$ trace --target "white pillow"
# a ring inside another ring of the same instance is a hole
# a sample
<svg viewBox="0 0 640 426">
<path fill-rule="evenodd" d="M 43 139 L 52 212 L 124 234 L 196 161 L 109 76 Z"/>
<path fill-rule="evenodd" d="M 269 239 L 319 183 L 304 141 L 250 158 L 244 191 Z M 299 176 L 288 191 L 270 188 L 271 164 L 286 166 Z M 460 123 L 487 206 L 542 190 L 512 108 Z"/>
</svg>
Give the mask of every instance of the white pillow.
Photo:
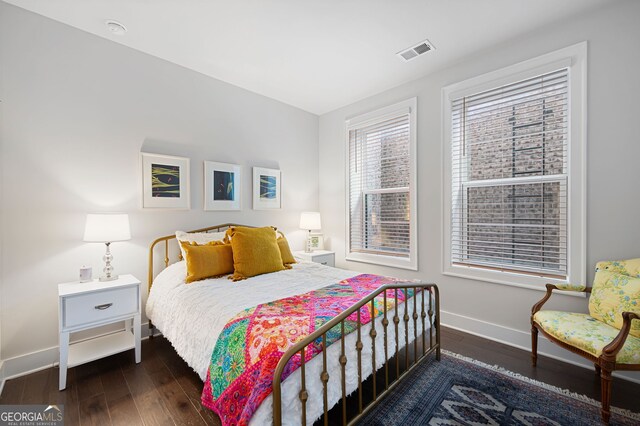
<svg viewBox="0 0 640 426">
<path fill-rule="evenodd" d="M 176 231 L 175 235 L 179 242 L 184 242 L 195 243 L 201 245 L 206 244 L 212 241 L 216 241 L 223 240 L 225 236 L 226 231 L 220 232 L 207 232 L 189 233 L 182 231 Z M 184 250 L 180 244 L 181 255 L 184 260 L 186 255 Z"/>
</svg>

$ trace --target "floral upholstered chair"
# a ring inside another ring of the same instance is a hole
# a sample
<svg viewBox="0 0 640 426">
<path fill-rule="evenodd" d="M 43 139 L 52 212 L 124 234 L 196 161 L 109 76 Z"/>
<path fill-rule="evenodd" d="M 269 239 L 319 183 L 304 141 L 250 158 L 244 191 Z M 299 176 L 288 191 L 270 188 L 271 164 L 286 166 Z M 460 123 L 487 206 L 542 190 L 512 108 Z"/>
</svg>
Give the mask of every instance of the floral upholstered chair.
<svg viewBox="0 0 640 426">
<path fill-rule="evenodd" d="M 631 260 L 598 262 L 596 266 L 596 272 L 592 288 L 568 284 L 556 285 L 546 284 L 547 293 L 532 309 L 532 362 L 535 367 L 537 360 L 537 339 L 539 331 L 551 341 L 594 362 L 596 372 L 601 378 L 602 419 L 606 424 L 610 420 L 611 373 L 615 370 L 640 370 L 640 258 Z M 590 293 L 589 306 L 589 314 L 573 313 L 540 309 L 551 296 L 553 290 L 573 291 Z"/>
</svg>

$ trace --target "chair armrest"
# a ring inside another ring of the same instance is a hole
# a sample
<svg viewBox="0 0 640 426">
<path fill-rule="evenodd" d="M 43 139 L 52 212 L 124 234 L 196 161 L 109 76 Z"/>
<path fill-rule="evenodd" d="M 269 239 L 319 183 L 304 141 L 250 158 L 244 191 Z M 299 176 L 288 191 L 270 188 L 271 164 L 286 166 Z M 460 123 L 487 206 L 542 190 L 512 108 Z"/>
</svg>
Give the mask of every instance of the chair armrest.
<svg viewBox="0 0 640 426">
<path fill-rule="evenodd" d="M 640 316 L 634 312 L 623 312 L 622 315 L 623 319 L 623 323 L 621 328 L 618 334 L 613 341 L 603 348 L 603 356 L 614 362 L 617 354 L 622 348 L 628 336 L 631 326 L 632 320 L 640 320 Z"/>
<path fill-rule="evenodd" d="M 587 286 L 583 284 L 581 285 L 569 283 L 559 283 L 561 284 L 556 284 L 554 285 L 556 289 L 563 291 L 585 292 Z"/>
<path fill-rule="evenodd" d="M 546 288 L 547 290 L 545 296 L 532 307 L 532 316 L 542 308 L 542 307 L 547 301 L 551 297 L 553 290 L 568 291 L 590 293 L 592 288 L 588 288 L 584 285 L 576 285 L 567 283 L 565 284 L 546 284 Z"/>
</svg>

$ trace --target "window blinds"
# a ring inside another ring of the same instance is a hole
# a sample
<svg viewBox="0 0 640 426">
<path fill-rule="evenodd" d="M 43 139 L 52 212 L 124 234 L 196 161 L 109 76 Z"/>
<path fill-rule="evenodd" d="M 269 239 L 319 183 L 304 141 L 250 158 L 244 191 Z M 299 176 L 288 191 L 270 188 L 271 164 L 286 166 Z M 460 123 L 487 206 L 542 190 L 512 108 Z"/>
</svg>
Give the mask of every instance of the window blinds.
<svg viewBox="0 0 640 426">
<path fill-rule="evenodd" d="M 469 96 L 454 99 L 452 103 L 452 183 L 451 256 L 453 264 L 492 268 L 556 277 L 567 277 L 567 241 L 568 185 L 567 162 L 568 128 L 568 69 L 553 72 Z"/>
<path fill-rule="evenodd" d="M 349 193 L 350 215 L 349 219 L 350 251 L 404 257 L 410 257 L 410 194 L 409 190 L 410 176 L 410 115 L 408 111 L 393 116 L 349 127 Z"/>
</svg>

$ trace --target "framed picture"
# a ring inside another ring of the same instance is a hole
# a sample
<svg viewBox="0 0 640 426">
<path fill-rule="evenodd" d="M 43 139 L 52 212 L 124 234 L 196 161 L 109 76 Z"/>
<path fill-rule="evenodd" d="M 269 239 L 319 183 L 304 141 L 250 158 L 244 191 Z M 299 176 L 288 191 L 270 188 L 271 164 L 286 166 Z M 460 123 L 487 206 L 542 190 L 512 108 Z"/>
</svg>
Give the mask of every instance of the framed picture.
<svg viewBox="0 0 640 426">
<path fill-rule="evenodd" d="M 281 174 L 280 170 L 256 167 L 253 167 L 253 209 L 258 210 L 277 209 L 281 209 Z"/>
<path fill-rule="evenodd" d="M 320 250 L 324 250 L 324 243 L 323 234 L 319 233 L 310 233 L 309 237 L 309 241 L 310 249 L 313 251 Z"/>
<path fill-rule="evenodd" d="M 189 165 L 190 161 L 188 158 L 148 153 L 141 153 L 142 162 L 143 184 L 143 208 L 190 209 L 189 179 L 190 175 Z"/>
<path fill-rule="evenodd" d="M 205 161 L 204 164 L 204 210 L 241 210 L 241 166 L 233 164 Z"/>
</svg>

